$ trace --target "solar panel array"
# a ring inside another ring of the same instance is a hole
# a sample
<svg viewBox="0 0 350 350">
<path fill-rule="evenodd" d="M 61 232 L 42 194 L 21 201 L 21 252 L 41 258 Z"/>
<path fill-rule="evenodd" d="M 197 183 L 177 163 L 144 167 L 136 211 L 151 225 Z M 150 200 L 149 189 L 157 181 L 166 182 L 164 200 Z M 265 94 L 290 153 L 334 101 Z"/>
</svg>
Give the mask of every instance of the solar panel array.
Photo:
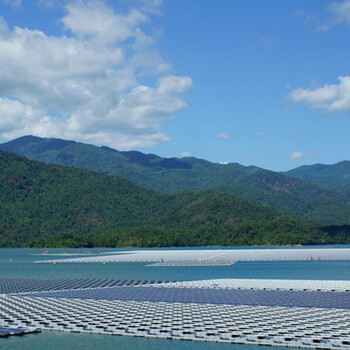
<svg viewBox="0 0 350 350">
<path fill-rule="evenodd" d="M 335 291 L 350 291 L 350 281 L 325 281 L 319 280 L 315 281 L 301 280 L 277 280 L 255 279 L 219 279 L 192 281 L 171 281 L 149 280 L 104 279 L 44 279 L 4 278 L 0 278 L 0 294 L 61 290 L 103 288 L 121 286 L 149 286 L 173 288 L 206 288 L 229 289 L 261 289 L 284 290 L 300 290 Z"/>
<path fill-rule="evenodd" d="M 350 311 L 338 309 L 302 308 L 235 305 L 149 302 L 135 302 L 114 300 L 66 299 L 23 297 L 2 296 L 0 300 L 0 309 L 3 316 L 2 322 L 12 327 L 15 323 L 18 327 L 36 327 L 46 330 L 66 331 L 165 338 L 251 344 L 260 345 L 270 345 L 332 349 L 350 349 Z"/>
<path fill-rule="evenodd" d="M 56 280 L 52 279 L 32 279 L 10 278 L 0 278 L 0 294 L 31 292 L 62 290 L 101 288 L 117 286 L 124 286 L 149 285 L 168 282 L 170 281 L 147 280 L 137 280 L 115 279 L 59 279 Z"/>
<path fill-rule="evenodd" d="M 332 349 L 350 349 L 350 295 L 347 281 L 292 281 L 274 280 L 269 284 L 268 280 L 224 280 L 177 282 L 148 280 L 72 279 L 51 280 L 47 279 L 11 279 L 1 278 L 0 286 L 0 326 L 10 333 L 9 328 L 31 330 L 39 329 L 46 330 L 84 332 L 207 341 Z"/>
<path fill-rule="evenodd" d="M 231 305 L 254 305 L 275 306 L 298 307 L 308 307 L 350 309 L 350 293 L 346 292 L 325 292 L 303 291 L 269 290 L 224 289 L 181 288 L 127 287 L 118 287 L 114 288 L 88 289 L 83 290 L 55 291 L 26 294 L 30 296 L 57 298 L 94 299 L 110 300 L 141 301 L 180 303 L 224 304 Z"/>
</svg>

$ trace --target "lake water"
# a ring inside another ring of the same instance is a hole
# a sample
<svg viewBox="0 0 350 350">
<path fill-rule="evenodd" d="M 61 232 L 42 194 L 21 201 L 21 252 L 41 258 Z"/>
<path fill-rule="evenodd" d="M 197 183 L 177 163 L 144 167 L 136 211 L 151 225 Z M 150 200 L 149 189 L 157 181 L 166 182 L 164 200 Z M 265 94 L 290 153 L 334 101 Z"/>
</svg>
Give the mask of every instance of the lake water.
<svg viewBox="0 0 350 350">
<path fill-rule="evenodd" d="M 350 280 L 350 261 L 331 262 L 323 261 L 291 262 L 241 262 L 231 266 L 193 267 L 147 267 L 145 263 L 129 263 L 47 264 L 34 264 L 34 260 L 46 260 L 49 256 L 40 256 L 44 249 L 0 249 L 0 277 L 33 278 L 100 278 L 125 279 L 176 280 L 192 280 L 228 278 L 297 279 L 333 280 Z M 273 349 L 270 347 L 198 342 L 131 337 L 54 332 L 47 331 L 37 334 L 30 334 L 22 337 L 16 336 L 5 338 L 0 338 L 0 349 L 36 349 L 43 348 L 48 350 L 59 349 L 154 349 L 211 350 L 218 349 L 222 350 L 231 349 L 240 350 Z M 87 249 L 48 249 L 49 253 L 80 253 L 87 252 Z M 90 253 L 97 253 L 115 251 L 121 251 L 121 249 L 90 249 Z"/>
</svg>

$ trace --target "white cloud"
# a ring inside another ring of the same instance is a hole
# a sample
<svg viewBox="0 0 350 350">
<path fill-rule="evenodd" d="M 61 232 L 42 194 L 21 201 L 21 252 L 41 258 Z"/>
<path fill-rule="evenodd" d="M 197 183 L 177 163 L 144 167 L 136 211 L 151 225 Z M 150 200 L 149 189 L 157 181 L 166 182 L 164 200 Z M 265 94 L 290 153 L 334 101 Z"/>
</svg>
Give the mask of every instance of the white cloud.
<svg viewBox="0 0 350 350">
<path fill-rule="evenodd" d="M 179 94 L 184 93 L 191 87 L 192 87 L 192 82 L 190 78 L 188 77 L 168 76 L 164 76 L 166 77 L 162 77 L 159 81 L 159 85 L 158 89 L 160 93 L 175 93 Z"/>
<path fill-rule="evenodd" d="M 290 154 L 290 158 L 294 160 L 300 159 L 304 157 L 305 156 L 303 152 L 298 151 L 294 151 L 294 152 Z"/>
<path fill-rule="evenodd" d="M 160 15 L 162 14 L 161 7 L 163 1 L 161 0 L 135 0 L 135 2 L 141 4 L 141 9 L 146 13 L 148 13 L 156 15 Z"/>
<path fill-rule="evenodd" d="M 187 107 L 182 95 L 193 87 L 190 77 L 171 75 L 171 65 L 163 59 L 156 47 L 157 40 L 142 31 L 141 26 L 150 20 L 148 13 L 152 12 L 148 6 L 148 12 L 141 10 L 147 5 L 140 0 L 140 8 L 132 8 L 125 14 L 116 13 L 101 1 L 78 1 L 67 5 L 66 9 L 67 13 L 62 19 L 65 31 L 71 35 L 47 36 L 44 32 L 16 27 L 10 32 L 4 20 L 0 18 L 0 138 L 6 140 L 26 134 L 67 138 L 97 144 L 104 144 L 121 149 L 129 149 L 135 147 L 149 147 L 161 142 L 170 141 L 169 137 L 159 132 L 163 123 L 173 118 L 174 112 Z M 139 77 L 149 75 L 153 84 L 140 84 Z M 154 10 L 157 6 L 157 0 L 151 2 Z"/>
<path fill-rule="evenodd" d="M 299 103 L 304 104 L 314 109 L 320 109 L 329 112 L 350 112 L 350 76 L 346 76 L 344 77 L 338 77 L 339 84 L 328 85 L 327 84 L 320 88 L 310 89 L 298 88 L 294 90 L 289 93 L 288 98 L 295 103 Z"/>
<path fill-rule="evenodd" d="M 183 152 L 179 155 L 182 157 L 192 157 L 192 154 L 186 151 Z"/>
<path fill-rule="evenodd" d="M 95 42 L 95 45 L 120 42 L 134 36 L 134 33 L 143 23 L 147 22 L 148 18 L 145 14 L 136 9 L 131 9 L 130 12 L 125 15 L 117 14 L 110 8 L 100 1 L 88 1 L 84 3 L 80 1 L 67 4 L 66 7 L 68 14 L 62 18 L 62 22 L 66 30 L 71 32 L 80 39 L 85 38 Z"/>
<path fill-rule="evenodd" d="M 331 13 L 332 17 L 330 18 L 322 24 L 317 26 L 317 30 L 326 32 L 327 31 L 333 27 L 340 24 L 345 23 L 350 24 L 350 0 L 343 0 L 345 1 L 338 2 L 336 1 L 331 3 L 327 8 L 328 12 Z"/>
<path fill-rule="evenodd" d="M 5 21 L 1 15 L 0 16 L 0 39 L 5 39 L 10 33 L 9 29 L 6 22 Z"/>
<path fill-rule="evenodd" d="M 293 151 L 295 152 L 291 153 L 289 157 L 294 160 L 296 160 L 308 158 L 316 158 L 318 157 L 318 153 L 314 151 L 303 152 L 299 151 Z"/>
<path fill-rule="evenodd" d="M 321 18 L 321 17 L 311 13 L 306 13 L 302 10 L 297 10 L 292 12 L 292 15 L 296 17 L 300 17 L 304 19 L 304 22 L 310 24 L 318 31 L 326 32 L 335 26 L 344 23 L 350 24 L 350 0 L 344 0 L 342 1 L 335 1 L 326 7 L 326 18 Z"/>
<path fill-rule="evenodd" d="M 265 134 L 262 132 L 256 132 L 255 135 L 255 137 L 261 137 Z"/>
<path fill-rule="evenodd" d="M 226 139 L 230 139 L 230 135 L 226 133 L 219 133 L 218 135 L 217 133 L 217 138 L 228 140 Z"/>
<path fill-rule="evenodd" d="M 350 0 L 345 0 L 341 2 L 334 2 L 329 6 L 329 10 L 336 16 L 336 21 L 337 23 L 346 22 L 350 24 Z"/>
</svg>

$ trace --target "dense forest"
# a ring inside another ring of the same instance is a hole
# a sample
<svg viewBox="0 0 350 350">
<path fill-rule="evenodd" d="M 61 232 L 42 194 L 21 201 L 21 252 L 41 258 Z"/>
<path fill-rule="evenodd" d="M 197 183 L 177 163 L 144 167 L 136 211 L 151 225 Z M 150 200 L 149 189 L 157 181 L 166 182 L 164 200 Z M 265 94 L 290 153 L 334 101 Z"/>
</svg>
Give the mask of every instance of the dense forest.
<svg viewBox="0 0 350 350">
<path fill-rule="evenodd" d="M 350 225 L 350 162 L 342 162 L 332 166 L 320 166 L 302 167 L 286 173 L 280 173 L 266 170 L 253 166 L 246 167 L 236 163 L 224 164 L 217 164 L 193 157 L 185 158 L 163 158 L 153 154 L 144 154 L 136 151 L 122 152 L 106 147 L 98 147 L 72 141 L 25 136 L 1 145 L 0 149 L 7 150 L 32 159 L 54 164 L 67 165 L 96 171 L 101 173 L 120 176 L 144 187 L 159 192 L 169 194 L 178 194 L 188 191 L 196 193 L 208 189 L 235 195 L 265 206 L 270 206 L 289 215 L 325 225 Z"/>
<path fill-rule="evenodd" d="M 117 247 L 136 246 L 140 247 L 167 246 L 269 245 L 343 243 L 350 243 L 349 226 L 320 226 L 314 223 L 293 217 L 273 208 L 245 200 L 231 194 L 207 190 L 194 193 L 188 192 L 174 195 L 158 193 L 141 187 L 121 177 L 105 175 L 94 171 L 72 167 L 46 164 L 0 150 L 0 247 Z"/>
</svg>

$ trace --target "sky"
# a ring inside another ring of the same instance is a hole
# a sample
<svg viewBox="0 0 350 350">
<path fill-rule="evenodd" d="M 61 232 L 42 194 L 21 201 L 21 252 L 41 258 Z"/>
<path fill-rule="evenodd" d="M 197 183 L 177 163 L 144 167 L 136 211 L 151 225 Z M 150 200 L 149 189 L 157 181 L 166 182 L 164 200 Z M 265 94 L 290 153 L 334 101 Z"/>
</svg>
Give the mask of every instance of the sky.
<svg viewBox="0 0 350 350">
<path fill-rule="evenodd" d="M 329 1 L 321 0 L 94 0 L 0 0 L 0 143 L 26 135 L 54 137 L 124 150 L 137 150 L 166 157 L 181 157 L 192 156 L 218 163 L 238 162 L 243 165 L 253 165 L 276 171 L 284 171 L 306 164 L 331 164 L 350 159 L 350 0 Z"/>
</svg>

